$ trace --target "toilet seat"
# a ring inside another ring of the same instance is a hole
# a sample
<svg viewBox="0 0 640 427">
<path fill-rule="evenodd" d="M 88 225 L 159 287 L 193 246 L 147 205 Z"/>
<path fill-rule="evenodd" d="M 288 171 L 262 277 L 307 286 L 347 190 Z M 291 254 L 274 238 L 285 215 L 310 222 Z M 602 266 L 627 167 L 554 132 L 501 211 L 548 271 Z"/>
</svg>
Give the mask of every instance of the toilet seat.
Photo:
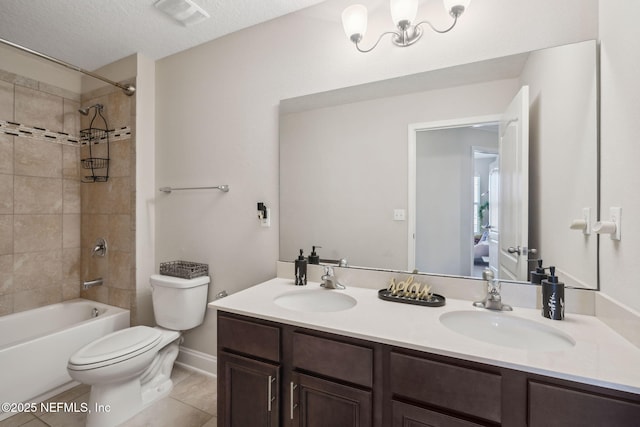
<svg viewBox="0 0 640 427">
<path fill-rule="evenodd" d="M 120 330 L 107 335 L 83 347 L 74 353 L 69 360 L 68 369 L 76 371 L 80 371 L 91 370 L 123 362 L 153 350 L 160 342 L 163 334 L 157 329 L 145 326 L 136 326 L 129 328 Z"/>
</svg>

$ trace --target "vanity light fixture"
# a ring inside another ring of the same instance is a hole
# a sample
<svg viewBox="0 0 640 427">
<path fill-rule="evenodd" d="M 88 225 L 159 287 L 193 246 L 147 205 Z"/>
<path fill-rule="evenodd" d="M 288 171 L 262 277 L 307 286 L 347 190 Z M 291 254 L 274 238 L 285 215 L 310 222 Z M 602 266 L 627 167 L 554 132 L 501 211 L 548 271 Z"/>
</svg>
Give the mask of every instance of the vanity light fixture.
<svg viewBox="0 0 640 427">
<path fill-rule="evenodd" d="M 434 27 L 430 22 L 425 20 L 413 25 L 417 14 L 418 0 L 390 0 L 391 18 L 399 31 L 388 31 L 381 34 L 375 44 L 370 49 L 362 49 L 359 45 L 367 29 L 367 10 L 365 6 L 358 4 L 350 6 L 343 11 L 342 16 L 343 27 L 348 38 L 355 44 L 358 51 L 365 53 L 374 49 L 385 35 L 390 34 L 395 45 L 401 47 L 410 46 L 419 40 L 423 33 L 421 25 L 426 24 L 430 26 L 432 30 L 438 33 L 445 33 L 453 29 L 462 13 L 468 8 L 471 0 L 443 0 L 444 7 L 454 20 L 448 28 L 440 30 Z"/>
</svg>

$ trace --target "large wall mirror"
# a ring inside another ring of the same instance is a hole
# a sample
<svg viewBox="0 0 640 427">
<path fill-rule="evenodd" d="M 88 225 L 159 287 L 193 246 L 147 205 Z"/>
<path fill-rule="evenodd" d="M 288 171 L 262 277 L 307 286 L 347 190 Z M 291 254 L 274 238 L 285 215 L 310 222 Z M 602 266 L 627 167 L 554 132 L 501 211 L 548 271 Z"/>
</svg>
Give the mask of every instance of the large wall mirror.
<svg viewBox="0 0 640 427">
<path fill-rule="evenodd" d="M 598 137 L 598 69 L 596 41 L 586 41 L 296 98 L 281 101 L 280 110 L 280 260 L 293 261 L 301 248 L 307 256 L 315 244 L 322 260 L 347 259 L 349 266 L 471 277 L 478 277 L 484 268 L 493 268 L 503 280 L 527 281 L 526 272 L 535 268 L 534 258 L 542 258 L 545 266 L 554 265 L 567 286 L 598 289 L 598 236 L 587 227 L 575 227 L 585 221 L 593 223 L 599 216 Z M 510 233 L 501 233 L 496 248 L 514 256 L 525 275 L 505 275 L 489 250 L 492 230 L 505 229 L 511 220 L 523 231 L 522 241 L 508 241 Z M 524 116 L 517 120 L 506 115 L 514 98 L 525 90 Z M 525 127 L 523 146 L 501 145 L 511 134 L 514 123 Z M 505 159 L 514 154 L 522 155 L 523 176 L 515 179 Z"/>
</svg>

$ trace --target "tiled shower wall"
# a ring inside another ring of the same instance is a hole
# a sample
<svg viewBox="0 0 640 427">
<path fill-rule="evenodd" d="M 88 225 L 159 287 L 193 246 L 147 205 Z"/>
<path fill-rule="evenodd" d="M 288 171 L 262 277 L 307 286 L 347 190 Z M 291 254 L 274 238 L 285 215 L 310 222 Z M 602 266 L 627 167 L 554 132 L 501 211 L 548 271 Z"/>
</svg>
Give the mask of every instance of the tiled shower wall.
<svg viewBox="0 0 640 427">
<path fill-rule="evenodd" d="M 135 149 L 134 136 L 130 126 L 135 122 L 135 96 L 127 96 L 119 89 L 110 86 L 82 95 L 82 106 L 89 106 L 99 103 L 104 105 L 103 114 L 107 120 L 110 129 L 115 129 L 111 136 L 120 135 L 111 139 L 109 178 L 108 182 L 85 183 L 81 184 L 81 210 L 82 214 L 81 251 L 82 260 L 81 274 L 83 280 L 89 280 L 99 277 L 103 277 L 104 285 L 80 291 L 82 297 L 102 302 L 131 310 L 132 324 L 136 318 L 135 256 Z M 108 248 L 107 255 L 103 258 L 90 255 L 97 238 L 104 238 L 107 242 Z M 86 116 L 81 116 L 81 129 L 89 127 L 94 109 Z M 88 157 L 87 147 L 80 147 L 80 158 Z M 94 125 L 100 122 L 96 119 Z"/>
<path fill-rule="evenodd" d="M 56 141 L 14 136 L 0 131 L 0 316 L 79 297 L 86 298 L 133 310 L 131 319 L 135 319 L 135 211 L 135 146 L 131 124 L 135 122 L 135 97 L 127 97 L 120 89 L 105 88 L 80 95 L 0 70 L 0 120 L 77 136 L 80 129 L 88 127 L 93 111 L 87 116 L 81 116 L 77 111 L 79 107 L 101 103 L 110 129 L 116 129 L 121 135 L 111 142 L 109 180 L 105 183 L 81 183 L 81 177 L 88 173 L 80 167 L 80 158 L 86 156 L 85 149 Z M 97 237 L 106 238 L 109 251 L 104 258 L 90 256 Z M 81 291 L 81 281 L 104 278 L 104 285 Z"/>
<path fill-rule="evenodd" d="M 55 141 L 13 136 L 0 131 L 0 315 L 16 312 L 69 299 L 77 298 L 80 294 L 80 269 L 81 251 L 80 247 L 81 213 L 78 148 Z M 29 127 L 40 127 L 52 131 L 78 135 L 80 123 L 77 111 L 80 105 L 80 95 L 0 70 L 0 120 L 19 123 Z"/>
</svg>

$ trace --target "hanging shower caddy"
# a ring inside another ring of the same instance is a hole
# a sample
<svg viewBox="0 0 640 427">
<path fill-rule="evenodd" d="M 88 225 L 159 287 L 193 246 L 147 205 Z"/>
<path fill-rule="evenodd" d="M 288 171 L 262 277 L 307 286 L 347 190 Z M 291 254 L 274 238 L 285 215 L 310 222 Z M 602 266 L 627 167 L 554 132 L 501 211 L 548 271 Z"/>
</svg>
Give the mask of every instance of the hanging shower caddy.
<svg viewBox="0 0 640 427">
<path fill-rule="evenodd" d="M 83 169 L 90 170 L 92 175 L 86 175 L 82 178 L 82 182 L 88 183 L 97 182 L 104 182 L 108 181 L 109 175 L 110 150 L 109 131 L 108 124 L 102 113 L 104 106 L 101 104 L 97 104 L 84 110 L 94 109 L 94 114 L 91 120 L 89 127 L 80 131 L 80 140 L 82 145 L 87 147 L 88 157 L 81 159 Z M 80 113 L 85 113 L 81 109 Z"/>
</svg>

